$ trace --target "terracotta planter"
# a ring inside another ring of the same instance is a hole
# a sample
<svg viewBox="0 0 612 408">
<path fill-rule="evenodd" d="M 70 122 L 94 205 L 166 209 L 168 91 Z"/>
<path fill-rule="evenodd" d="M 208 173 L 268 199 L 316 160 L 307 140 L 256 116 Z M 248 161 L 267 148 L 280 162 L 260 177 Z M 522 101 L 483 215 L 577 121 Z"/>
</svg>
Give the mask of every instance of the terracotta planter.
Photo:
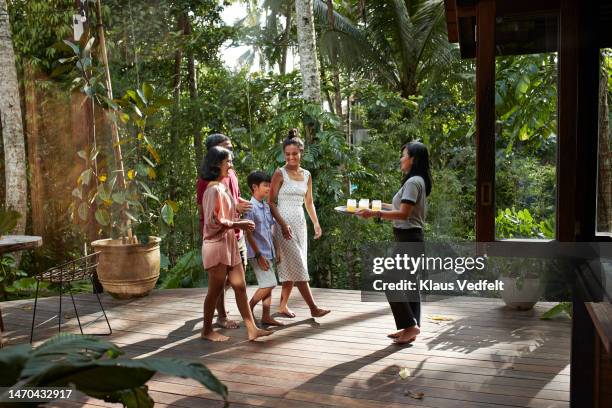
<svg viewBox="0 0 612 408">
<path fill-rule="evenodd" d="M 128 298 L 145 296 L 154 288 L 160 273 L 160 247 L 161 237 L 151 237 L 148 244 L 122 244 L 120 240 L 105 239 L 94 241 L 91 245 L 96 251 L 100 251 L 99 260 L 97 269 L 98 277 L 105 290 L 113 296 L 119 298 Z"/>
<path fill-rule="evenodd" d="M 536 278 L 528 278 L 523 280 L 522 288 L 517 288 L 517 278 L 502 277 L 500 278 L 504 285 L 504 289 L 501 293 L 502 298 L 508 307 L 518 310 L 528 310 L 532 309 L 539 299 L 540 295 L 540 280 Z"/>
</svg>

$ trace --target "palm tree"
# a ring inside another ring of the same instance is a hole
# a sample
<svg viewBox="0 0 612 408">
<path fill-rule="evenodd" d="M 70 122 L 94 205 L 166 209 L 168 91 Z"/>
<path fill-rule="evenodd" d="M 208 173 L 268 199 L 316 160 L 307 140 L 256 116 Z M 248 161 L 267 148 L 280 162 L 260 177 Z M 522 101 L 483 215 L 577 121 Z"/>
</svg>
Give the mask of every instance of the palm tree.
<svg viewBox="0 0 612 408">
<path fill-rule="evenodd" d="M 27 205 L 27 186 L 25 146 L 19 90 L 17 77 L 15 56 L 12 41 L 6 0 L 0 0 L 0 125 L 4 150 L 6 189 L 6 206 L 13 209 L 21 214 L 15 232 L 19 234 L 25 233 Z"/>
<path fill-rule="evenodd" d="M 298 43 L 298 47 L 300 58 L 300 68 L 302 76 L 303 92 L 303 97 L 306 101 L 317 104 L 321 104 L 321 93 L 319 69 L 319 62 L 317 57 L 313 10 L 313 0 L 295 0 L 296 12 L 296 20 Z"/>
<path fill-rule="evenodd" d="M 346 16 L 334 11 L 334 35 L 323 35 L 322 48 L 325 53 L 339 48 L 340 62 L 353 67 L 358 66 L 367 72 L 376 72 L 379 79 L 387 83 L 405 98 L 417 94 L 419 85 L 432 70 L 448 66 L 452 59 L 453 46 L 447 40 L 443 0 L 381 0 L 368 2 L 365 6 L 367 17 L 367 25 L 358 25 Z M 328 8 L 325 0 L 315 0 L 315 15 L 324 27 L 328 25 Z"/>
</svg>

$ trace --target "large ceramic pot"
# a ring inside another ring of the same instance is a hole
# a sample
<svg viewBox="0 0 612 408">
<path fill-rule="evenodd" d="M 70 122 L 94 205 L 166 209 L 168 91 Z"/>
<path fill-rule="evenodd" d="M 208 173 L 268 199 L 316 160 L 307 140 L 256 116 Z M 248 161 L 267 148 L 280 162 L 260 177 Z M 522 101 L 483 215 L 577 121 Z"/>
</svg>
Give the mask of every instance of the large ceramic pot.
<svg viewBox="0 0 612 408">
<path fill-rule="evenodd" d="M 97 272 L 98 278 L 105 290 L 113 296 L 119 298 L 128 298 L 145 296 L 154 288 L 160 273 L 160 237 L 151 237 L 148 244 L 123 244 L 120 240 L 106 239 L 94 241 L 91 246 L 99 252 Z"/>
<path fill-rule="evenodd" d="M 539 299 L 540 295 L 540 279 L 536 278 L 527 278 L 522 280 L 522 284 L 518 285 L 517 278 L 502 277 L 500 278 L 504 285 L 504 289 L 501 293 L 502 298 L 508 307 L 518 310 L 528 310 L 532 309 Z"/>
</svg>

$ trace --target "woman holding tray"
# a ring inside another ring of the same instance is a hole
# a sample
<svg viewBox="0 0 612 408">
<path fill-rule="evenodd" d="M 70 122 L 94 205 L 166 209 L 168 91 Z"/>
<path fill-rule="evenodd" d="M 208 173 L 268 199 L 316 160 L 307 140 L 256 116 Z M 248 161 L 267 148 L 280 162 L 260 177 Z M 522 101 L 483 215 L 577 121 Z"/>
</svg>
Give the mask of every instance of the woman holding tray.
<svg viewBox="0 0 612 408">
<path fill-rule="evenodd" d="M 304 144 L 298 136 L 298 129 L 291 129 L 283 145 L 283 149 L 286 165 L 276 170 L 271 180 L 271 186 L 269 196 L 270 209 L 280 228 L 275 228 L 275 237 L 278 243 L 281 262 L 278 265 L 279 280 L 282 284 L 280 307 L 280 314 L 292 318 L 296 315 L 288 306 L 288 298 L 295 283 L 302 296 L 309 307 L 312 317 L 322 317 L 331 311 L 317 307 L 309 285 L 309 279 L 307 259 L 307 226 L 303 208 L 304 206 L 314 226 L 315 239 L 320 238 L 322 234 L 313 200 L 312 187 L 312 181 L 309 171 L 300 167 Z"/>
<path fill-rule="evenodd" d="M 385 203 L 384 207 L 392 209 L 385 211 L 375 211 L 368 209 L 358 210 L 357 215 L 367 218 L 376 217 L 380 220 L 389 220 L 393 222 L 394 237 L 396 242 L 424 242 L 423 231 L 427 207 L 427 200 L 432 188 L 432 180 L 430 170 L 428 150 L 425 145 L 419 142 L 411 142 L 401 147 L 400 169 L 404 175 L 401 187 L 393 198 L 391 206 Z M 387 296 L 396 324 L 398 331 L 388 335 L 395 343 L 402 344 L 413 342 L 420 333 L 420 301 L 418 289 L 409 295 L 405 293 L 399 294 L 400 300 L 395 292 L 391 295 L 387 291 Z"/>
</svg>

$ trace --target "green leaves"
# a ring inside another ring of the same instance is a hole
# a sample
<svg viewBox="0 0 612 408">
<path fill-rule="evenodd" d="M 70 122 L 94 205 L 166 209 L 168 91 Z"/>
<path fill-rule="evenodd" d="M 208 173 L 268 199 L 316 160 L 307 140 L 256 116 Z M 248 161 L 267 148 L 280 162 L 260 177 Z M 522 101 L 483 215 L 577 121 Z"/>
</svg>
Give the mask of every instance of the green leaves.
<svg viewBox="0 0 612 408">
<path fill-rule="evenodd" d="M 95 146 L 88 152 L 79 150 L 78 155 L 86 164 L 86 169 L 82 171 L 77 181 L 77 186 L 72 192 L 75 201 L 72 207 L 72 216 L 82 221 L 88 221 L 92 206 L 95 221 L 102 227 L 118 228 L 121 234 L 127 233 L 126 220 L 130 220 L 132 228 L 144 232 L 139 235 L 146 239 L 151 235 L 158 234 L 162 236 L 167 232 L 167 227 L 174 224 L 174 215 L 178 208 L 176 204 L 168 200 L 161 200 L 148 183 L 157 179 L 157 173 L 155 169 L 161 161 L 161 156 L 152 142 L 147 136 L 149 116 L 157 112 L 167 102 L 162 98 L 157 98 L 151 85 L 144 83 L 141 89 L 126 91 L 122 98 L 112 101 L 100 94 L 98 99 L 111 109 L 123 109 L 115 113 L 114 120 L 125 125 L 129 133 L 123 136 L 120 141 L 124 154 L 126 185 L 125 189 L 118 189 L 116 170 L 110 179 L 104 174 L 97 174 L 98 169 L 95 164 L 101 149 Z M 75 50 L 80 46 L 73 44 Z M 91 92 L 97 92 L 92 87 Z"/>
<path fill-rule="evenodd" d="M 108 211 L 106 209 L 102 208 L 98 208 L 95 212 L 95 218 L 98 223 L 103 226 L 108 226 L 110 223 L 110 215 Z"/>
<path fill-rule="evenodd" d="M 12 346 L 0 350 L 0 386 L 7 387 L 14 385 L 19 381 L 21 386 L 38 387 L 67 387 L 72 385 L 78 390 L 92 397 L 102 399 L 108 402 L 118 402 L 127 407 L 152 407 L 154 402 L 148 394 L 148 389 L 145 384 L 156 372 L 183 378 L 191 378 L 227 400 L 228 390 L 202 363 L 167 358 L 163 359 L 153 358 L 131 359 L 118 357 L 124 353 L 112 343 L 90 336 L 82 336 L 70 334 L 60 334 L 32 350 L 29 345 Z"/>
<path fill-rule="evenodd" d="M 507 208 L 503 210 L 499 210 L 496 220 L 497 237 L 502 238 L 530 238 L 551 239 L 555 236 L 551 220 L 536 221 L 531 214 L 528 209 L 517 210 L 513 209 Z"/>
<path fill-rule="evenodd" d="M 0 236 L 7 234 L 13 231 L 16 226 L 18 221 L 21 217 L 20 213 L 12 209 L 6 210 L 3 207 L 0 211 Z"/>
<path fill-rule="evenodd" d="M 551 55 L 543 54 L 535 55 L 502 57 L 497 60 L 496 79 L 496 108 L 498 117 L 502 122 L 501 137 L 507 146 L 507 152 L 511 151 L 515 142 L 527 147 L 533 154 L 544 145 L 550 136 L 556 134 L 556 103 L 557 99 L 556 88 L 557 84 L 556 61 Z"/>
<path fill-rule="evenodd" d="M 28 354 L 32 347 L 28 344 L 19 345 L 0 350 L 0 387 L 9 387 L 17 382 L 24 367 L 29 358 Z"/>
<path fill-rule="evenodd" d="M 168 225 L 173 225 L 174 221 L 174 211 L 172 207 L 172 206 L 167 203 L 166 203 L 162 206 L 161 211 L 161 216 L 163 221 Z"/>
<path fill-rule="evenodd" d="M 554 306 L 543 314 L 540 319 L 544 320 L 548 320 L 553 318 L 559 315 L 564 313 L 571 318 L 572 316 L 572 302 L 561 302 Z"/>
</svg>

